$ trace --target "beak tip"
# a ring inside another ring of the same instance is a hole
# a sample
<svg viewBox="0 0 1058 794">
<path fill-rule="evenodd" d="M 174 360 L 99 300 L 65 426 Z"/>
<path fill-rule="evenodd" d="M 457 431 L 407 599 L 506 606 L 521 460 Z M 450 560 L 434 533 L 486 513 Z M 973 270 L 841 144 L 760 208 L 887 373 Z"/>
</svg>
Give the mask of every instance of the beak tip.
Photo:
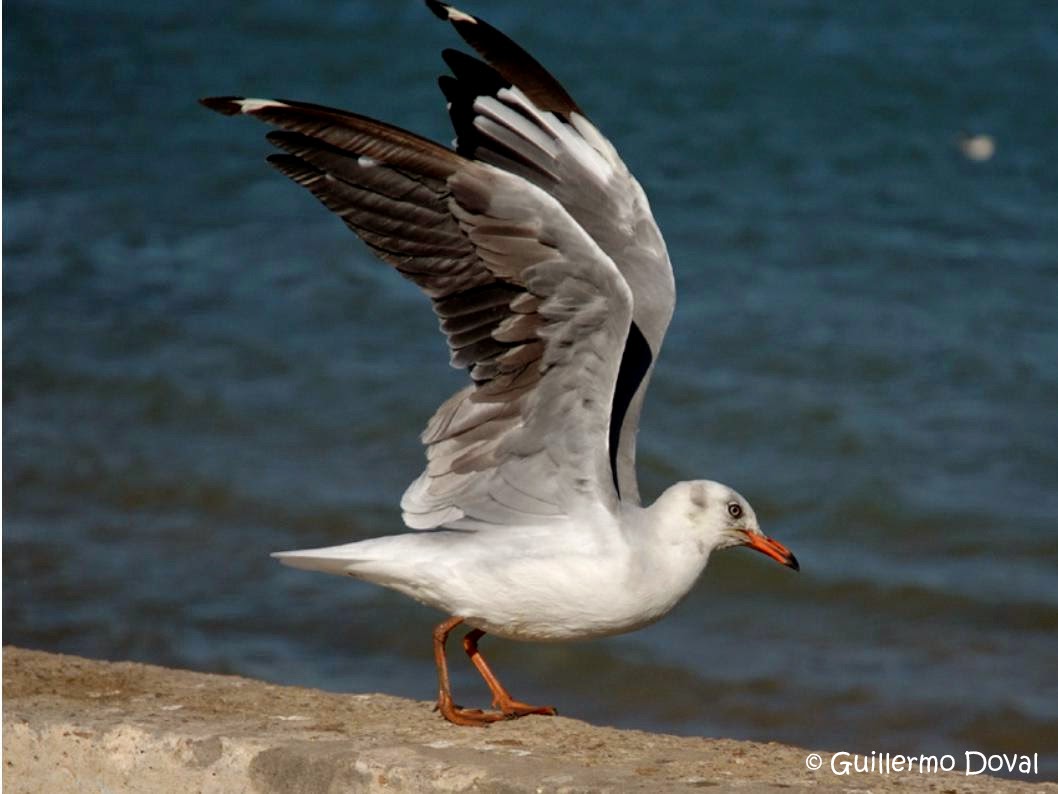
<svg viewBox="0 0 1058 794">
<path fill-rule="evenodd" d="M 796 571 L 800 571 L 800 566 L 794 554 L 781 543 L 765 536 L 759 532 L 744 531 L 745 539 L 742 544 L 764 554 L 779 563 Z"/>
</svg>

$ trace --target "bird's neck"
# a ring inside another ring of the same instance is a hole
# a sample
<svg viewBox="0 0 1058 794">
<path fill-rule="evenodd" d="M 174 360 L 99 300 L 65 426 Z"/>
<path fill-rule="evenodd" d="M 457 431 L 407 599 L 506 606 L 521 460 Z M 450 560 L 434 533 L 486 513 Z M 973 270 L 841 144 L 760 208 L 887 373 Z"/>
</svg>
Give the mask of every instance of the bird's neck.
<svg viewBox="0 0 1058 794">
<path fill-rule="evenodd" d="M 674 516 L 656 503 L 648 508 L 638 508 L 637 520 L 633 522 L 635 536 L 630 538 L 641 574 L 641 580 L 645 598 L 656 602 L 661 615 L 670 610 L 690 591 L 706 567 L 712 548 L 687 531 L 685 519 L 681 516 Z"/>
</svg>

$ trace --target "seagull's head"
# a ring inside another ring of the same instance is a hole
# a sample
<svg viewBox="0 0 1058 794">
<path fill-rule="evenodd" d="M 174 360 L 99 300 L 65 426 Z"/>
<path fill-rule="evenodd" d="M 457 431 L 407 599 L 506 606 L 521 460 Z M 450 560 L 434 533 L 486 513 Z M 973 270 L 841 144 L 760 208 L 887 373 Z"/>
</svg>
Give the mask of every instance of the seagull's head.
<svg viewBox="0 0 1058 794">
<path fill-rule="evenodd" d="M 764 535 L 760 528 L 755 512 L 746 499 L 730 487 L 713 481 L 700 480 L 678 483 L 666 491 L 657 503 L 670 518 L 673 525 L 681 526 L 681 531 L 693 538 L 702 552 L 739 546 L 747 546 L 768 556 L 793 570 L 799 570 L 799 565 L 795 557 L 783 544 Z"/>
</svg>

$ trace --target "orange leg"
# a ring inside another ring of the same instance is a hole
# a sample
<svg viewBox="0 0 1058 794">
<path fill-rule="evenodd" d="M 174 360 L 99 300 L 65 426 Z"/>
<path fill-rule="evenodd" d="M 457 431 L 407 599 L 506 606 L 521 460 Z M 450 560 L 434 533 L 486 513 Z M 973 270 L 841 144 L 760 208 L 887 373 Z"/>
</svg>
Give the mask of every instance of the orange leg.
<svg viewBox="0 0 1058 794">
<path fill-rule="evenodd" d="M 452 700 L 445 653 L 445 644 L 448 636 L 454 628 L 464 621 L 462 617 L 452 617 L 438 625 L 433 632 L 433 639 L 435 662 L 438 670 L 439 690 L 437 708 L 445 719 L 457 725 L 472 726 L 482 726 L 505 718 L 502 714 L 494 713 L 490 714 L 477 709 L 465 709 L 455 704 Z"/>
<path fill-rule="evenodd" d="M 556 710 L 551 707 L 536 707 L 514 700 L 494 675 L 477 649 L 477 642 L 485 632 L 479 629 L 471 630 L 463 640 L 463 647 L 493 693 L 493 704 L 500 712 L 488 712 L 477 709 L 465 709 L 455 704 L 452 699 L 445 652 L 446 641 L 452 630 L 464 621 L 462 617 L 451 617 L 437 626 L 433 633 L 435 662 L 438 670 L 439 690 L 437 708 L 445 719 L 457 725 L 472 726 L 483 726 L 496 721 L 515 718 L 529 714 L 556 715 Z"/>
<path fill-rule="evenodd" d="M 478 640 L 486 633 L 480 629 L 473 629 L 463 638 L 463 646 L 470 659 L 485 681 L 493 695 L 492 705 L 500 710 L 505 717 L 512 718 L 533 714 L 553 716 L 557 714 L 557 710 L 550 706 L 532 706 L 513 699 L 494 674 L 479 651 L 477 645 Z"/>
</svg>

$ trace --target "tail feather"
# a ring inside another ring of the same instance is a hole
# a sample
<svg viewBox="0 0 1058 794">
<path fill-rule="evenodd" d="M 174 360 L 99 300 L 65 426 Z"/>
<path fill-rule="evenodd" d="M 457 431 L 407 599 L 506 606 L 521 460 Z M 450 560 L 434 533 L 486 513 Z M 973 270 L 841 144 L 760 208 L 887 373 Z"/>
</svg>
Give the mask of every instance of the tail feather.
<svg viewBox="0 0 1058 794">
<path fill-rule="evenodd" d="M 333 547 L 275 552 L 270 555 L 285 565 L 298 569 L 318 571 L 338 575 L 352 575 L 358 563 L 365 561 L 352 548 L 359 544 L 354 543 Z"/>
</svg>

